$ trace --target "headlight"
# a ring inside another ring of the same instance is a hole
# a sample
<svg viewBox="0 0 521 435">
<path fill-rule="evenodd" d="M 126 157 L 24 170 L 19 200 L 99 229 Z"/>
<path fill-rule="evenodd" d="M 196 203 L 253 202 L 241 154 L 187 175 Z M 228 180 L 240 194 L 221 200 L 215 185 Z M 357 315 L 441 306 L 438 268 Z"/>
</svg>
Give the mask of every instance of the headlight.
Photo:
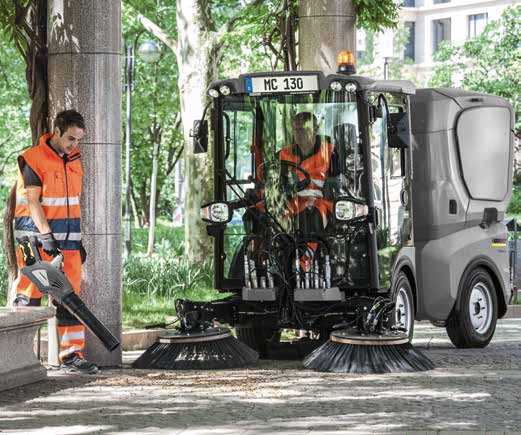
<svg viewBox="0 0 521 435">
<path fill-rule="evenodd" d="M 340 200 L 335 203 L 335 216 L 337 220 L 342 221 L 346 221 L 355 218 L 355 209 L 354 204 L 350 201 L 344 200 Z"/>
<path fill-rule="evenodd" d="M 208 90 L 208 94 L 213 98 L 218 98 L 219 96 L 219 91 L 216 89 L 212 88 Z"/>
<path fill-rule="evenodd" d="M 220 93 L 225 96 L 230 95 L 231 91 L 230 87 L 226 85 L 221 85 L 219 89 Z"/>
<path fill-rule="evenodd" d="M 330 84 L 330 89 L 334 91 L 341 91 L 342 89 L 342 84 L 340 82 L 336 81 L 332 81 Z"/>
<path fill-rule="evenodd" d="M 224 203 L 216 202 L 217 203 L 212 203 L 202 207 L 201 210 L 201 220 L 212 223 L 228 223 L 231 219 L 231 212 L 228 204 Z"/>
<path fill-rule="evenodd" d="M 345 85 L 345 89 L 346 91 L 351 93 L 356 92 L 357 88 L 356 84 L 351 82 L 350 82 Z"/>
</svg>

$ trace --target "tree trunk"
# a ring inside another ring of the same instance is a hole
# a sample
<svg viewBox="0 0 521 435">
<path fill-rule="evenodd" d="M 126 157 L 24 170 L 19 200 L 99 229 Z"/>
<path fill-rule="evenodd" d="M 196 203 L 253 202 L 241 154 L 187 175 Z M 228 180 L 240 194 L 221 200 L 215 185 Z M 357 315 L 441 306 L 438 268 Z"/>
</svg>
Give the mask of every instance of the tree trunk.
<svg viewBox="0 0 521 435">
<path fill-rule="evenodd" d="M 206 232 L 205 227 L 200 218 L 200 205 L 211 198 L 213 189 L 213 168 L 210 149 L 206 154 L 193 154 L 192 139 L 189 134 L 195 120 L 201 118 L 207 98 L 206 91 L 211 81 L 215 79 L 217 75 L 216 63 L 219 49 L 215 32 L 210 29 L 209 9 L 209 2 L 205 0 L 177 0 L 178 55 L 179 75 L 179 89 L 185 146 L 184 154 L 185 188 L 184 214 L 185 226 L 185 250 L 190 261 L 202 262 L 212 248 L 213 242 Z"/>
<path fill-rule="evenodd" d="M 18 274 L 18 270 L 14 243 L 13 220 L 16 202 L 16 184 L 15 184 L 5 204 L 3 224 L 4 231 L 3 232 L 3 244 L 6 255 L 8 276 L 8 294 L 7 301 L 8 307 L 13 300 L 14 300 L 15 294 L 14 286 L 12 285 Z"/>
<path fill-rule="evenodd" d="M 142 180 L 140 188 L 140 194 L 141 212 L 143 228 L 148 226 L 150 222 L 149 217 L 149 209 L 147 191 L 147 180 Z"/>
<path fill-rule="evenodd" d="M 16 5 L 15 29 L 13 39 L 15 45 L 26 62 L 26 78 L 28 86 L 29 95 L 32 100 L 29 119 L 33 145 L 37 144 L 39 137 L 47 131 L 48 108 L 47 77 L 47 13 L 46 0 L 33 0 L 26 6 Z M 3 225 L 3 244 L 6 255 L 8 274 L 8 287 L 9 291 L 8 304 L 12 297 L 10 293 L 14 291 L 11 287 L 18 274 L 18 269 L 15 252 L 13 223 L 16 201 L 16 183 L 11 191 L 4 210 Z"/>
<path fill-rule="evenodd" d="M 340 51 L 346 50 L 356 53 L 355 9 L 352 0 L 300 0 L 299 11 L 299 62 L 302 70 L 322 70 L 326 75 L 337 71 L 337 56 Z"/>
<path fill-rule="evenodd" d="M 135 194 L 132 181 L 130 186 L 131 188 L 130 194 L 132 211 L 134 219 L 134 222 L 135 228 L 142 228 L 141 216 L 139 214 L 137 207 L 136 201 Z"/>
<path fill-rule="evenodd" d="M 157 138 L 154 142 L 152 169 L 151 183 L 150 190 L 150 209 L 149 207 L 150 223 L 148 237 L 147 256 L 151 256 L 153 253 L 155 235 L 156 217 L 157 182 L 158 169 L 159 151 L 160 145 L 159 141 L 162 139 Z"/>
</svg>

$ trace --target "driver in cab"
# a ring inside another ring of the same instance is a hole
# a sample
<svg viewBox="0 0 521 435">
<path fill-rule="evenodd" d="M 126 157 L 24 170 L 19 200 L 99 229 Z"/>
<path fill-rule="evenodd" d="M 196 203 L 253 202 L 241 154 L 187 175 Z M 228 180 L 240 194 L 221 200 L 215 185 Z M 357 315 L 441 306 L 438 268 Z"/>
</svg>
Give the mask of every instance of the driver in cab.
<svg viewBox="0 0 521 435">
<path fill-rule="evenodd" d="M 338 158 L 333 146 L 327 137 L 317 135 L 318 123 L 316 116 L 309 112 L 300 112 L 294 116 L 292 121 L 293 143 L 280 151 L 279 155 L 280 159 L 293 163 L 296 167 L 288 165 L 288 170 L 294 172 L 300 181 L 304 181 L 309 173 L 309 182 L 306 187 L 294 193 L 288 204 L 287 217 L 297 217 L 300 229 L 305 233 L 322 232 L 333 219 L 333 195 L 331 191 L 335 180 L 327 180 L 338 175 Z"/>
</svg>

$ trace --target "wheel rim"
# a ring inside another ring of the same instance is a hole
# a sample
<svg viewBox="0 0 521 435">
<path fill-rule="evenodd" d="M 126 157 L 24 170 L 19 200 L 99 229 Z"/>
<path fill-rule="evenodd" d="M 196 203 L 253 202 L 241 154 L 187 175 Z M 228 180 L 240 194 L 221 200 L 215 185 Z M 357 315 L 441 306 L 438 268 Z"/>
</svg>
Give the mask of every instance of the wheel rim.
<svg viewBox="0 0 521 435">
<path fill-rule="evenodd" d="M 395 322 L 397 326 L 402 327 L 406 329 L 406 332 L 408 335 L 411 329 L 412 319 L 412 305 L 407 291 L 404 287 L 400 287 L 397 293 L 396 301 L 395 314 Z"/>
<path fill-rule="evenodd" d="M 483 334 L 487 332 L 490 326 L 492 319 L 492 301 L 489 288 L 483 283 L 479 281 L 472 289 L 469 301 L 469 312 L 472 325 L 475 331 L 481 334 Z"/>
</svg>

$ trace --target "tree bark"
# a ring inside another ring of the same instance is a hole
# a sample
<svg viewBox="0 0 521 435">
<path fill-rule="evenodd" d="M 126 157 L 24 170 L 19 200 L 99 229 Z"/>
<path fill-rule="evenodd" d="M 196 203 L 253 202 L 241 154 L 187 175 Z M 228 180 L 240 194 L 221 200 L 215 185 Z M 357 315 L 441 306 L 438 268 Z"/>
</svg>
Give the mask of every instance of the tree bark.
<svg viewBox="0 0 521 435">
<path fill-rule="evenodd" d="M 147 197 L 148 199 L 147 192 L 147 181 L 149 180 L 142 180 L 139 195 L 140 193 L 141 212 L 143 228 L 148 226 L 150 222 L 149 217 L 149 207 Z"/>
<path fill-rule="evenodd" d="M 211 81 L 217 77 L 217 59 L 219 50 L 218 41 L 212 28 L 209 13 L 209 2 L 205 0 L 177 0 L 178 55 L 179 77 L 178 81 L 184 134 L 185 148 L 184 152 L 185 186 L 184 218 L 185 224 L 185 250 L 190 261 L 197 262 L 202 262 L 212 248 L 213 242 L 206 232 L 205 227 L 200 218 L 200 207 L 203 202 L 210 200 L 213 190 L 213 167 L 211 158 L 212 154 L 210 150 L 205 154 L 194 154 L 189 133 L 194 121 L 201 118 L 207 98 L 206 91 Z"/>
<path fill-rule="evenodd" d="M 13 283 L 18 274 L 18 269 L 15 251 L 13 223 L 13 219 L 16 202 L 16 184 L 15 184 L 5 204 L 3 224 L 3 240 L 4 250 L 6 254 L 8 277 L 8 294 L 7 301 L 8 307 L 13 300 L 14 300 L 15 294 Z"/>
<path fill-rule="evenodd" d="M 154 130 L 152 135 L 153 141 L 153 150 L 152 169 L 150 189 L 150 205 L 149 209 L 150 223 L 148 235 L 147 256 L 151 256 L 153 253 L 155 234 L 156 220 L 156 211 L 157 189 L 158 166 L 159 162 L 159 155 L 161 140 L 161 129 L 155 124 L 153 128 Z"/>
<path fill-rule="evenodd" d="M 130 194 L 132 211 L 134 218 L 134 224 L 136 228 L 142 228 L 141 216 L 139 214 L 137 207 L 135 195 L 133 185 L 131 181 L 131 196 Z"/>
<path fill-rule="evenodd" d="M 190 135 L 194 120 L 200 119 L 207 99 L 206 91 L 211 81 L 217 78 L 217 64 L 223 37 L 231 31 L 241 17 L 240 12 L 233 17 L 219 29 L 215 29 L 210 13 L 211 0 L 177 0 L 176 5 L 176 16 L 178 40 L 174 41 L 155 23 L 138 12 L 138 18 L 146 29 L 150 31 L 176 54 L 179 71 L 178 83 L 181 106 L 181 118 L 183 122 L 185 187 L 185 250 L 190 261 L 202 262 L 212 248 L 213 242 L 207 234 L 205 227 L 199 216 L 201 204 L 211 198 L 213 189 L 213 170 L 211 149 L 207 154 L 195 155 L 192 150 L 192 139 Z M 247 7 L 254 7 L 262 3 L 262 0 L 253 0 Z"/>
<path fill-rule="evenodd" d="M 47 74 L 47 11 L 46 0 L 32 0 L 25 6 L 20 2 L 15 5 L 16 14 L 13 41 L 26 63 L 26 77 L 29 95 L 32 101 L 29 120 L 33 145 L 37 144 L 39 137 L 47 131 L 48 107 Z M 13 223 L 16 201 L 16 182 L 11 191 L 4 210 L 3 223 L 3 244 L 6 255 L 8 274 L 8 302 L 13 299 L 11 293 L 15 290 L 12 285 L 18 274 L 18 268 L 16 260 Z"/>
<path fill-rule="evenodd" d="M 299 62 L 302 70 L 322 70 L 326 75 L 337 71 L 337 57 L 340 51 L 346 50 L 356 53 L 356 42 L 355 21 L 356 11 L 352 0 L 300 0 L 299 11 Z"/>
</svg>

